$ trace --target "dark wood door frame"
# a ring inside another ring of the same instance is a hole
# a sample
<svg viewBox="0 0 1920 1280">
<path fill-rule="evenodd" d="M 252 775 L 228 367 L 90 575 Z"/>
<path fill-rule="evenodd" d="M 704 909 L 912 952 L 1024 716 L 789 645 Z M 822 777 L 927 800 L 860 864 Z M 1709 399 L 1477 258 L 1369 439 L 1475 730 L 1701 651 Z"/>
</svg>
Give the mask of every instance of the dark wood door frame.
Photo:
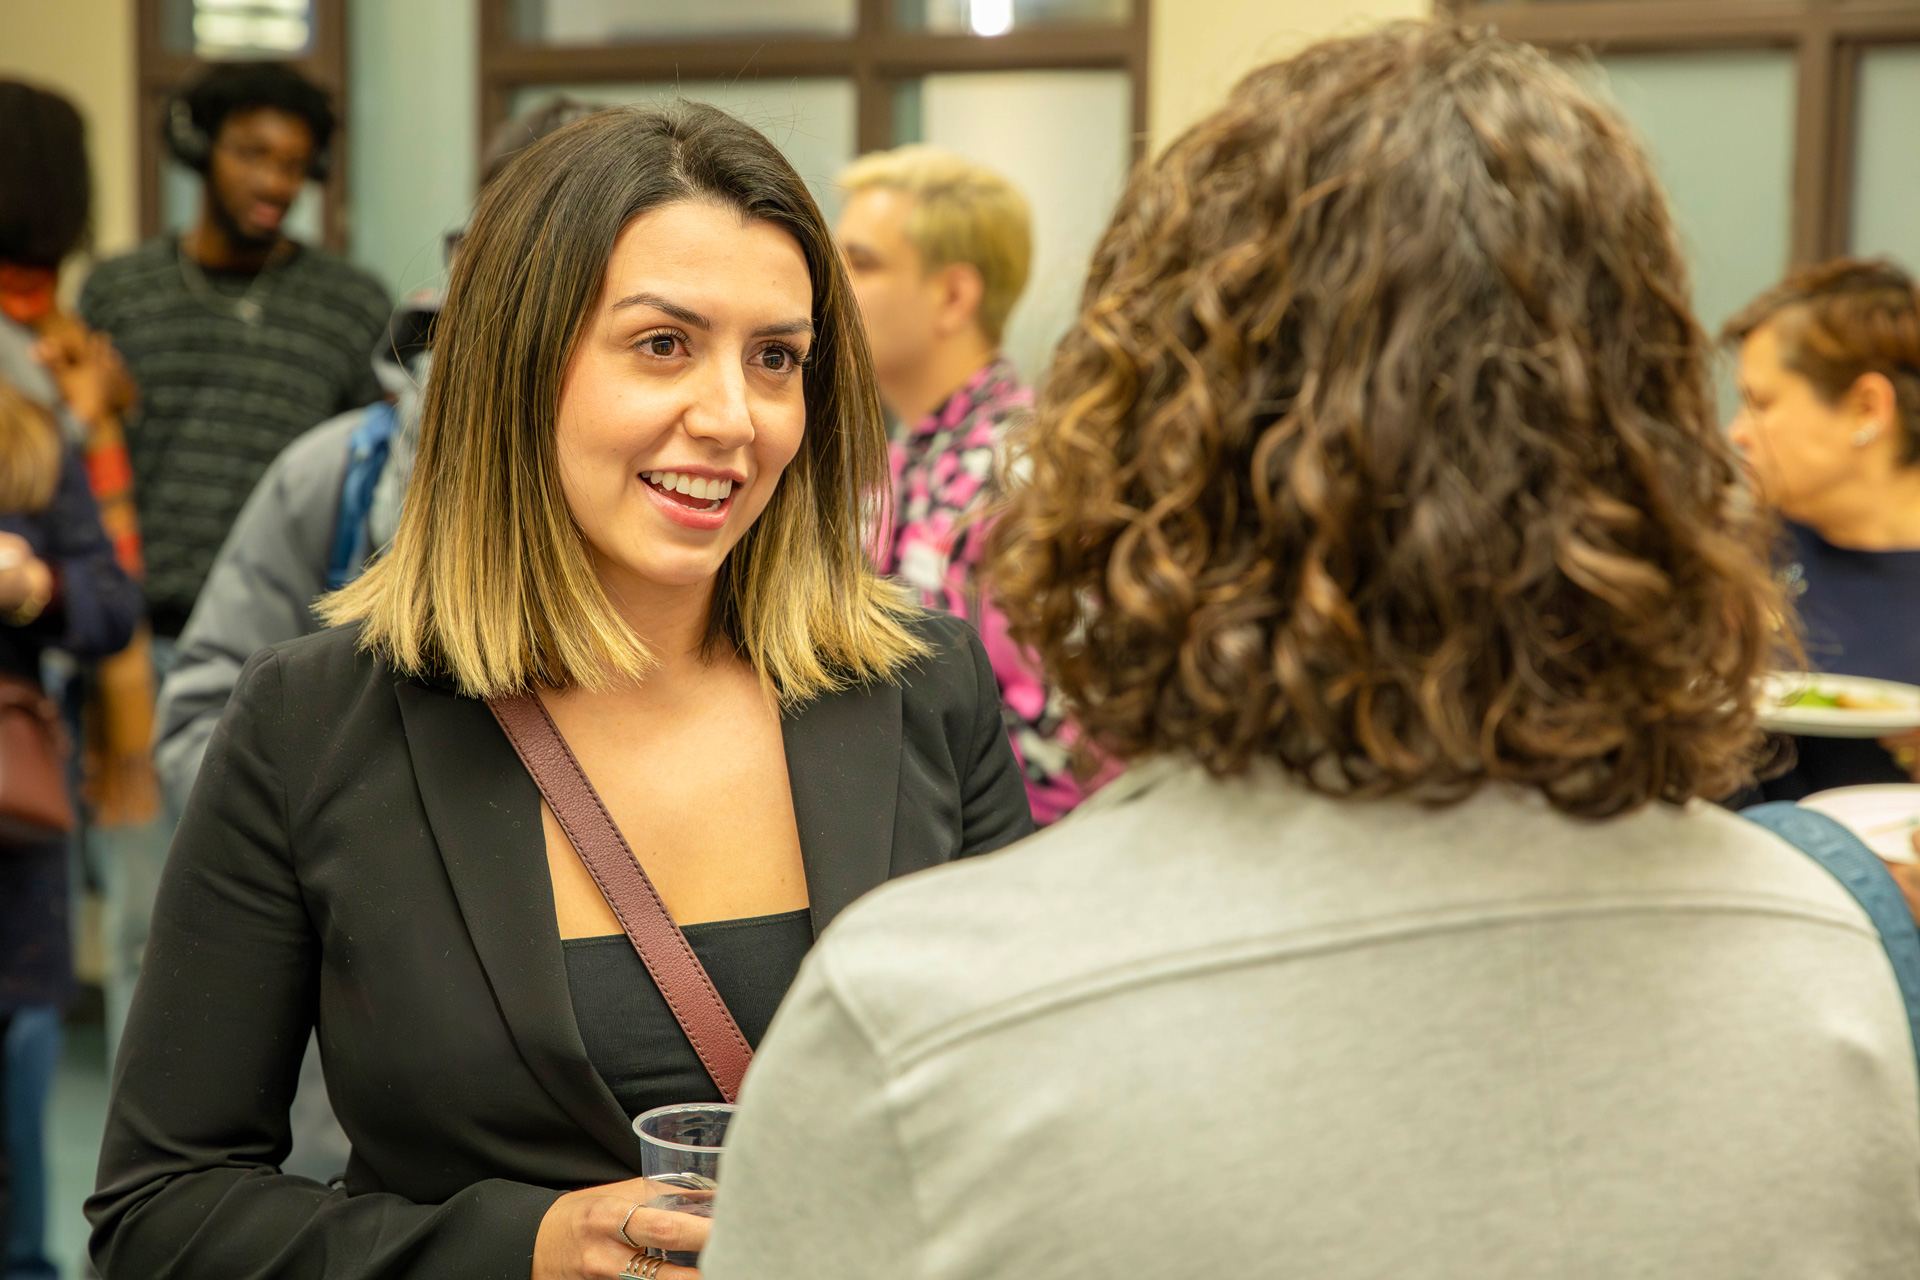
<svg viewBox="0 0 1920 1280">
<path fill-rule="evenodd" d="M 552 46 L 524 43 L 514 35 L 510 0 L 477 0 L 480 6 L 481 58 L 478 135 L 481 145 L 507 116 L 514 93 L 526 87 L 583 81 L 634 82 L 737 78 L 742 75 L 848 78 L 856 91 L 856 150 L 862 153 L 894 145 L 893 90 L 899 81 L 936 73 L 1016 70 L 1113 69 L 1129 72 L 1135 155 L 1143 154 L 1146 142 L 1150 0 L 1133 0 L 1133 18 L 1124 25 L 1018 28 L 997 38 L 900 30 L 893 22 L 893 0 L 857 0 L 855 33 L 846 37 L 785 36 L 652 41 L 588 46 Z"/>
<path fill-rule="evenodd" d="M 1850 241 L 1860 58 L 1872 45 L 1920 42 L 1920 0 L 1562 0 L 1558 2 L 1490 4 L 1467 0 L 1436 0 L 1439 12 L 1557 52 L 1678 52 L 1769 47 L 1794 53 L 1797 72 L 1791 214 L 1793 262 L 1806 263 L 1846 253 Z"/>
</svg>

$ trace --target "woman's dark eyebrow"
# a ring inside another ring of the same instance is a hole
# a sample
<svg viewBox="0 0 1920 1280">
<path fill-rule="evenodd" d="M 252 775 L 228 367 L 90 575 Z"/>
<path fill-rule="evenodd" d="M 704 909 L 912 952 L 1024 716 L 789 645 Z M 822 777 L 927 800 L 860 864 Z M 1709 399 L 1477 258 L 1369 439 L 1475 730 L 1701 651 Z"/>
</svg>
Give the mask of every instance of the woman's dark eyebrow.
<svg viewBox="0 0 1920 1280">
<path fill-rule="evenodd" d="M 634 306 L 647 306 L 662 312 L 688 326 L 705 330 L 712 327 L 711 322 L 704 316 L 656 294 L 641 292 L 626 297 L 613 304 L 611 310 L 616 311 Z"/>
<path fill-rule="evenodd" d="M 611 310 L 616 311 L 635 306 L 645 306 L 657 310 L 690 327 L 706 330 L 712 329 L 712 322 L 700 314 L 654 293 L 640 292 L 625 297 L 613 304 Z M 764 327 L 754 333 L 755 337 L 805 335 L 811 336 L 815 330 L 810 319 L 797 319 Z"/>
</svg>

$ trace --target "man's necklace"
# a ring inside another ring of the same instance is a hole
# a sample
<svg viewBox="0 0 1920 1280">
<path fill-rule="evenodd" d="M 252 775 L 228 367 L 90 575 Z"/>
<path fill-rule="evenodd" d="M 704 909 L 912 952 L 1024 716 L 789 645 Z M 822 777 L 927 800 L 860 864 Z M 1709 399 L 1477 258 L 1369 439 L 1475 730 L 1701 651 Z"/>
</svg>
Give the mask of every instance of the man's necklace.
<svg viewBox="0 0 1920 1280">
<path fill-rule="evenodd" d="M 202 305 L 215 312 L 237 318 L 250 328 L 258 327 L 265 318 L 264 299 L 271 292 L 277 277 L 275 258 L 279 256 L 279 247 L 270 255 L 240 298 L 232 299 L 214 290 L 199 264 L 193 258 L 182 243 L 177 249 L 180 276 L 187 288 Z"/>
</svg>

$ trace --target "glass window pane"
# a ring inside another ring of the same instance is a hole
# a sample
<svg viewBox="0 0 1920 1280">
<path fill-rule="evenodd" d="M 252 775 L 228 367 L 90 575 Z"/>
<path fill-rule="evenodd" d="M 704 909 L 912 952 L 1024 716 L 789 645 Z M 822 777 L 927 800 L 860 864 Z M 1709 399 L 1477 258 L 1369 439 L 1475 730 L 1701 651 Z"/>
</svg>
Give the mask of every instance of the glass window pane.
<svg viewBox="0 0 1920 1280">
<path fill-rule="evenodd" d="M 802 79 L 661 82 L 590 83 L 528 87 L 515 94 L 510 109 L 516 114 L 561 93 L 587 103 L 660 105 L 677 97 L 712 104 L 732 113 L 768 136 L 805 180 L 830 222 L 836 216 L 841 202 L 833 180 L 855 154 L 856 122 L 855 93 L 852 81 L 839 78 Z"/>
<path fill-rule="evenodd" d="M 1122 25 L 1131 20 L 1133 0 L 896 0 L 896 22 L 903 29 L 988 36 L 999 35 L 1018 27 L 1050 25 Z"/>
<path fill-rule="evenodd" d="M 1034 253 L 1027 287 L 1009 322 L 1003 346 L 1025 377 L 1035 381 L 1044 372 L 1056 343 L 1076 315 L 1091 252 L 1110 219 L 1131 165 L 1131 83 L 1122 71 L 1039 71 L 932 75 L 918 82 L 920 136 L 900 139 L 935 144 L 995 168 L 1024 192 L 1033 213 Z M 1049 121 L 1047 129 L 1034 128 L 1034 121 Z"/>
<path fill-rule="evenodd" d="M 1693 271 L 1696 309 L 1703 324 L 1713 332 L 1741 306 L 1779 279 L 1789 262 L 1796 69 L 1792 52 L 1767 50 L 1614 56 L 1599 59 L 1599 66 L 1618 104 L 1641 132 L 1665 184 Z"/>
<path fill-rule="evenodd" d="M 633 42 L 651 39 L 686 39 L 772 35 L 848 36 L 854 32 L 857 0 L 731 0 L 688 3 L 684 0 L 512 0 L 516 37 L 527 42 L 565 45 Z"/>
<path fill-rule="evenodd" d="M 312 0 L 163 0 L 160 23 L 162 45 L 170 52 L 212 60 L 303 57 L 311 52 L 314 20 Z"/>
<path fill-rule="evenodd" d="M 203 181 L 202 176 L 164 155 L 161 160 L 161 226 L 164 233 L 180 233 L 191 227 L 199 216 Z M 283 225 L 286 235 L 309 245 L 324 245 L 322 223 L 324 192 L 320 184 L 309 181 L 287 213 Z"/>
<path fill-rule="evenodd" d="M 1890 256 L 1911 271 L 1920 271 L 1920 166 L 1914 162 L 1913 123 L 1920 118 L 1920 46 L 1888 46 L 1867 49 L 1862 55 L 1850 244 L 1853 253 L 1865 256 Z"/>
</svg>

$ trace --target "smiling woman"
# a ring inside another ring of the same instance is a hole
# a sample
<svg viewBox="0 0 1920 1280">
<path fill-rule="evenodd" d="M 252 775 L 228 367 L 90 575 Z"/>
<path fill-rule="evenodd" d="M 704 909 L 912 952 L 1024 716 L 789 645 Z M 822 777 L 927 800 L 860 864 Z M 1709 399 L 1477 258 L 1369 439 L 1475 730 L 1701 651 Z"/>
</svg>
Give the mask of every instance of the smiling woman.
<svg viewBox="0 0 1920 1280">
<path fill-rule="evenodd" d="M 532 147 L 488 189 L 460 253 L 442 317 L 407 504 L 390 552 L 326 605 L 334 630 L 262 651 L 243 674 L 175 841 L 129 1026 L 92 1217 L 103 1276 L 262 1277 L 286 1273 L 350 1278 L 691 1276 L 636 1249 L 699 1249 L 706 1220 L 649 1208 L 632 1117 L 656 1106 L 729 1097 L 734 1077 L 690 1038 L 672 974 L 655 985 L 621 878 L 650 888 L 669 934 L 746 1046 L 757 1043 L 817 932 L 854 898 L 893 876 L 1000 847 L 1032 829 L 984 651 L 962 623 L 923 616 L 868 567 L 860 535 L 886 484 L 884 435 L 863 336 L 829 232 L 800 179 L 763 137 L 717 110 L 687 106 L 591 115 Z M 282 1176 L 291 1088 L 311 1026 L 354 1160 L 331 1187 Z M 517 751 L 531 722 L 584 801 L 614 827 L 612 863 L 550 807 Z"/>
<path fill-rule="evenodd" d="M 791 701 L 898 668 L 922 649 L 902 624 L 906 607 L 896 590 L 867 571 L 857 532 L 860 494 L 885 492 L 885 441 L 866 347 L 835 250 L 802 183 L 771 183 L 772 167 L 793 172 L 764 139 L 717 110 L 686 105 L 675 115 L 616 110 L 563 131 L 519 160 L 479 209 L 449 291 L 425 413 L 417 487 L 390 557 L 328 606 L 335 620 L 366 617 L 365 641 L 406 669 L 441 663 L 476 697 L 536 684 L 597 686 L 646 673 L 650 647 L 612 600 L 595 565 L 609 562 L 593 523 L 610 513 L 567 506 L 589 486 L 582 449 L 608 464 L 624 449 L 633 465 L 599 469 L 641 498 L 644 468 L 730 478 L 752 490 L 700 546 L 710 576 L 727 566 L 708 619 L 711 639 L 731 638 L 777 694 Z M 684 419 L 699 447 L 675 447 L 658 429 Z M 751 462 L 753 474 L 722 477 L 714 458 Z M 497 518 L 502 510 L 520 511 L 537 536 Z M 645 542 L 652 526 L 643 520 L 628 535 Z"/>
</svg>

